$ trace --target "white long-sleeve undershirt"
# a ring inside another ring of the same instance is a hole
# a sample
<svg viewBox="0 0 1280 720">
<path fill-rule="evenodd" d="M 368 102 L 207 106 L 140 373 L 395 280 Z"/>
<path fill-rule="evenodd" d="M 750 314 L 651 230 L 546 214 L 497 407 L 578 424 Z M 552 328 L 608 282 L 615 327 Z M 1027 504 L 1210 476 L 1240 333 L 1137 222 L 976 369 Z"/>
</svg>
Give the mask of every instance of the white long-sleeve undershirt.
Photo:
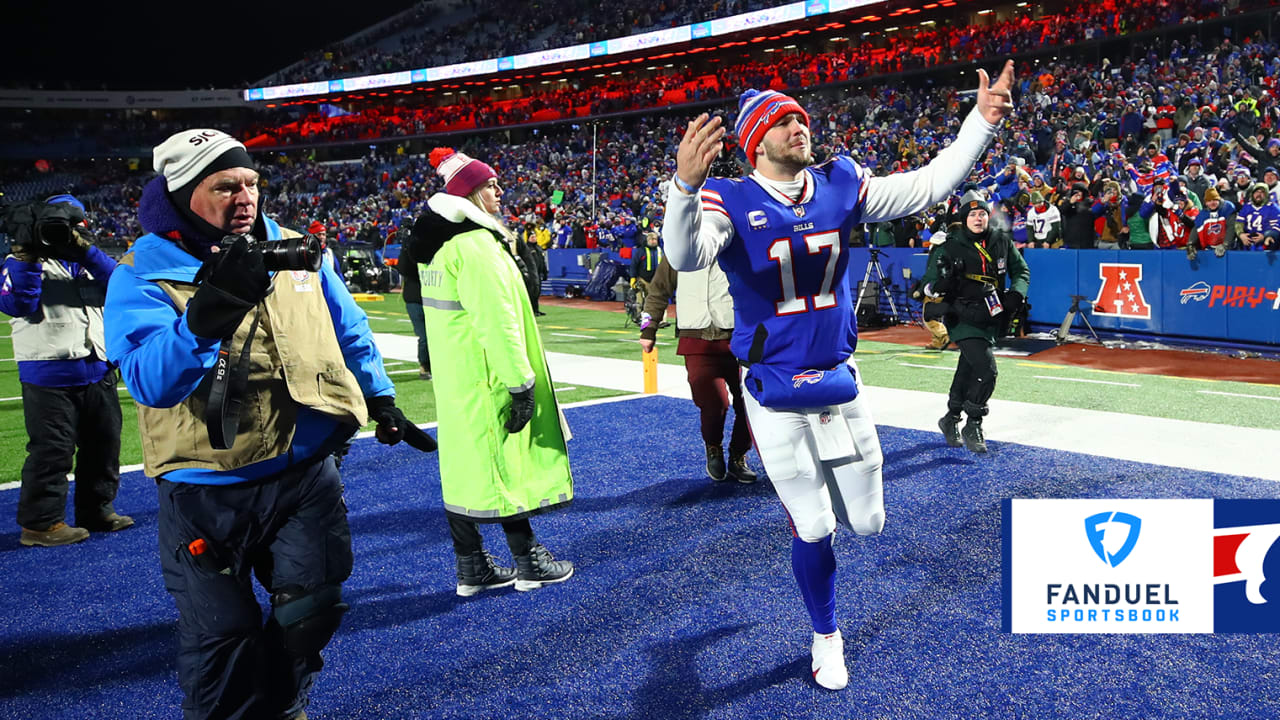
<svg viewBox="0 0 1280 720">
<path fill-rule="evenodd" d="M 987 122 L 975 108 L 966 118 L 954 142 L 922 169 L 879 177 L 866 177 L 867 191 L 860 221 L 866 224 L 894 219 L 923 211 L 944 200 L 962 183 L 999 127 Z M 709 266 L 732 239 L 734 231 L 731 219 L 717 212 L 703 214 L 699 195 L 686 195 L 672 183 L 668 193 L 662 234 L 668 260 L 677 271 L 690 271 Z M 769 181 L 756 171 L 751 177 L 794 198 L 802 187 L 803 179 L 785 182 Z"/>
</svg>

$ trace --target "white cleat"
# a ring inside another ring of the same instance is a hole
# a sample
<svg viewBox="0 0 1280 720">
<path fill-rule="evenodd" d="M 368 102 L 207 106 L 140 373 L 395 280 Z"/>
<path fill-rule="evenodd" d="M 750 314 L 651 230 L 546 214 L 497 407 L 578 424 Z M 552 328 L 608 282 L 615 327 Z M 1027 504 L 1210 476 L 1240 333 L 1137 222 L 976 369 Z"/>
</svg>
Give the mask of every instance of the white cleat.
<svg viewBox="0 0 1280 720">
<path fill-rule="evenodd" d="M 830 690 L 840 690 L 846 687 L 848 680 L 848 672 L 844 659 L 843 638 L 838 628 L 834 633 L 827 635 L 814 633 L 811 650 L 812 656 L 812 674 L 818 685 Z"/>
</svg>

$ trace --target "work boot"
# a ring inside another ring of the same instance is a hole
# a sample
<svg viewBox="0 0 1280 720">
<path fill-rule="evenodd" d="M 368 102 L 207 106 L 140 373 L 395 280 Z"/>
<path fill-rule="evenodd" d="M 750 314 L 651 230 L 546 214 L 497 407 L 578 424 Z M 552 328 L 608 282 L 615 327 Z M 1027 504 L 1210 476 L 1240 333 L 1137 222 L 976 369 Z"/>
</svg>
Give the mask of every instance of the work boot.
<svg viewBox="0 0 1280 720">
<path fill-rule="evenodd" d="M 470 554 L 457 556 L 457 596 L 469 597 L 485 590 L 507 587 L 516 582 L 516 570 L 496 565 L 491 554 L 482 550 Z"/>
<path fill-rule="evenodd" d="M 83 522 L 81 527 L 93 532 L 116 532 L 133 526 L 134 522 L 133 518 L 113 512 L 109 515 L 94 522 Z"/>
<path fill-rule="evenodd" d="M 43 531 L 38 531 L 22 528 L 20 543 L 25 546 L 37 546 L 52 547 L 76 543 L 88 539 L 90 532 L 84 528 L 68 526 L 65 522 L 60 521 Z"/>
<path fill-rule="evenodd" d="M 971 452 L 979 454 L 987 453 L 988 449 L 984 439 L 982 428 L 982 420 L 971 416 L 964 426 L 962 432 L 963 439 L 965 447 Z"/>
<path fill-rule="evenodd" d="M 719 482 L 725 480 L 728 476 L 723 450 L 720 446 L 716 445 L 706 444 L 706 471 L 709 477 L 714 481 Z"/>
<path fill-rule="evenodd" d="M 959 425 L 961 418 L 959 414 L 948 412 L 944 417 L 939 420 L 938 425 L 949 447 L 957 448 L 963 446 L 959 429 Z"/>
<path fill-rule="evenodd" d="M 742 484 L 748 484 L 755 483 L 758 479 L 758 475 L 747 465 L 745 455 L 740 455 L 730 459 L 727 471 L 729 476 L 733 478 Z"/>
<path fill-rule="evenodd" d="M 429 368 L 420 364 L 418 372 L 418 376 L 420 380 L 425 380 L 429 381 L 432 380 L 432 374 Z"/>
<path fill-rule="evenodd" d="M 545 585 L 562 582 L 570 578 L 574 571 L 572 561 L 556 560 L 543 544 L 537 543 L 532 546 L 528 554 L 514 556 L 518 573 L 515 585 L 516 591 L 527 591 L 540 588 Z"/>
</svg>

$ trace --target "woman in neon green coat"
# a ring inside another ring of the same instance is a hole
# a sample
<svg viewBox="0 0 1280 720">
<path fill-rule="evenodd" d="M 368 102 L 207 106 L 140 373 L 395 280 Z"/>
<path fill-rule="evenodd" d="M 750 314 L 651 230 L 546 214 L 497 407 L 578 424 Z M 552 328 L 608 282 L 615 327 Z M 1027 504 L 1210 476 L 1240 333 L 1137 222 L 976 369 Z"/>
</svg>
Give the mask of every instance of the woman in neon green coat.
<svg viewBox="0 0 1280 720">
<path fill-rule="evenodd" d="M 557 560 L 535 538 L 528 517 L 570 503 L 574 494 L 566 447 L 569 435 L 554 396 L 544 353 L 511 233 L 498 217 L 502 190 L 491 166 L 443 147 L 431 152 L 431 162 L 446 182 L 445 191 L 429 198 L 427 211 L 414 226 L 409 250 L 418 262 L 438 413 L 439 458 L 444 502 L 457 558 L 457 593 L 462 596 L 514 584 L 517 590 L 529 590 L 568 579 L 573 573 L 572 562 Z M 501 523 L 517 568 L 498 566 L 483 546 L 477 523 Z"/>
</svg>

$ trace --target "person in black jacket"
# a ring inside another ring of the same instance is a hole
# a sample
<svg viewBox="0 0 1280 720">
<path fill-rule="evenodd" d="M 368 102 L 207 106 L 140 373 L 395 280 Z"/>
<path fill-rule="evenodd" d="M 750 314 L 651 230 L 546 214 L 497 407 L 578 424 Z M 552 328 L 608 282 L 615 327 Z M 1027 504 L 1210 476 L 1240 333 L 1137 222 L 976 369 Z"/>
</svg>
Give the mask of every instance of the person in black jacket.
<svg viewBox="0 0 1280 720">
<path fill-rule="evenodd" d="M 992 350 L 996 336 L 1008 319 L 1017 315 L 1029 289 L 1030 271 L 1008 232 L 989 227 L 991 205 L 977 192 L 969 192 L 962 198 L 959 212 L 960 222 L 938 251 L 930 254 L 923 282 L 926 295 L 943 301 L 935 305 L 931 314 L 944 316 L 949 335 L 961 352 L 949 393 L 946 414 L 938 422 L 949 447 L 964 446 L 975 454 L 988 452 L 981 424 L 988 413 L 988 401 L 994 390 L 998 373 Z M 960 429 L 961 411 L 968 415 L 968 422 Z"/>
<path fill-rule="evenodd" d="M 1066 199 L 1058 206 L 1063 219 L 1063 234 L 1065 247 L 1072 249 L 1092 249 L 1097 247 L 1097 235 L 1094 229 L 1094 219 L 1087 186 L 1081 182 L 1071 184 Z"/>
<path fill-rule="evenodd" d="M 417 356 L 419 364 L 419 379 L 432 380 L 430 357 L 426 334 L 424 312 L 421 295 L 421 284 L 418 269 L 419 263 L 412 251 L 415 239 L 420 239 L 425 229 L 421 217 L 414 225 L 410 233 L 410 241 L 401 244 L 398 268 L 402 278 L 402 298 L 417 340 Z"/>
</svg>

